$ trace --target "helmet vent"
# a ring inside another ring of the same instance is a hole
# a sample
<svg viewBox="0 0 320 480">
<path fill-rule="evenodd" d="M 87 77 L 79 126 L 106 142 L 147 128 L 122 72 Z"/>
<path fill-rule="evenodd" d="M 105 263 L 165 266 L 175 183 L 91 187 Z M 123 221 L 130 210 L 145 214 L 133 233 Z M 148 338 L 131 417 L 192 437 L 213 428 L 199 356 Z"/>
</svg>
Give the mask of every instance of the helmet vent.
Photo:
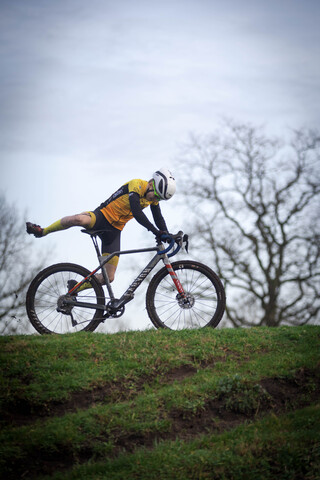
<svg viewBox="0 0 320 480">
<path fill-rule="evenodd" d="M 175 184 L 175 180 L 170 171 L 166 168 L 162 168 L 158 170 L 153 174 L 153 176 L 155 189 L 161 199 L 167 200 L 172 197 L 176 189 Z"/>
</svg>

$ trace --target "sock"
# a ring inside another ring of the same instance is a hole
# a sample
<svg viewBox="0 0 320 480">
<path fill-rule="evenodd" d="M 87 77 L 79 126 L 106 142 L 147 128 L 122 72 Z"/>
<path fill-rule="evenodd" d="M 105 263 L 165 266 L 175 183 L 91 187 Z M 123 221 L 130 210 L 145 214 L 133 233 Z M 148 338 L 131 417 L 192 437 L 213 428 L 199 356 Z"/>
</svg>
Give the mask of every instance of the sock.
<svg viewBox="0 0 320 480">
<path fill-rule="evenodd" d="M 61 220 L 58 220 L 49 226 L 43 229 L 43 236 L 47 235 L 47 234 L 62 230 L 66 229 L 66 227 L 63 227 L 61 224 Z"/>
<path fill-rule="evenodd" d="M 86 282 L 82 285 L 81 286 L 77 291 L 77 292 L 81 292 L 81 291 L 92 288 L 92 286 L 90 282 L 88 282 L 90 281 Z"/>
</svg>

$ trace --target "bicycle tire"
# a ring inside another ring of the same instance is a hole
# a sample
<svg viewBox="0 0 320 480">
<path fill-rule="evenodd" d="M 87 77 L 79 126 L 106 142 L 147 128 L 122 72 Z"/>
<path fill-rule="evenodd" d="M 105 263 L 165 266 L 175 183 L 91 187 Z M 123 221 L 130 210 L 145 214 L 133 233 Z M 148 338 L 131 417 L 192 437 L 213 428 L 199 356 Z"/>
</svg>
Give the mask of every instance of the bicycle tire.
<svg viewBox="0 0 320 480">
<path fill-rule="evenodd" d="M 89 270 L 79 265 L 68 263 L 59 263 L 46 268 L 37 274 L 29 286 L 26 297 L 26 308 L 29 320 L 36 330 L 41 334 L 54 334 L 72 333 L 82 331 L 94 331 L 100 323 L 102 319 L 103 310 L 79 307 L 72 307 L 72 317 L 79 323 L 73 326 L 72 323 L 71 315 L 57 311 L 58 299 L 67 294 L 67 284 L 68 280 L 75 280 L 78 282 L 82 280 L 90 274 Z M 83 302 L 96 303 L 103 306 L 105 302 L 104 292 L 102 287 L 93 276 L 90 281 L 93 288 L 78 293 L 77 298 Z"/>
<path fill-rule="evenodd" d="M 222 283 L 218 276 L 207 266 L 198 262 L 188 261 L 178 261 L 171 263 L 172 267 L 179 279 L 185 292 L 189 299 L 188 305 L 182 301 L 168 271 L 165 267 L 158 271 L 151 281 L 147 290 L 146 297 L 146 306 L 149 317 L 156 328 L 167 328 L 172 330 L 191 329 L 198 329 L 208 327 L 216 327 L 222 319 L 225 309 L 226 302 L 225 291 Z"/>
</svg>

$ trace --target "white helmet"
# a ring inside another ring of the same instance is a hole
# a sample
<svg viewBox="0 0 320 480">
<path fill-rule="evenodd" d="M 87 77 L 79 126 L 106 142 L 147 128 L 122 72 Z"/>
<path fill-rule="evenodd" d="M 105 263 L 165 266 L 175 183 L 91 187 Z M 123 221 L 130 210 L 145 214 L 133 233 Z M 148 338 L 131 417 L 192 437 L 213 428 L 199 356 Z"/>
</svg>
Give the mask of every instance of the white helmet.
<svg viewBox="0 0 320 480">
<path fill-rule="evenodd" d="M 168 200 L 174 195 L 176 188 L 176 183 L 174 178 L 172 174 L 167 168 L 162 168 L 153 173 L 154 188 L 156 195 L 160 197 L 160 199 Z"/>
</svg>

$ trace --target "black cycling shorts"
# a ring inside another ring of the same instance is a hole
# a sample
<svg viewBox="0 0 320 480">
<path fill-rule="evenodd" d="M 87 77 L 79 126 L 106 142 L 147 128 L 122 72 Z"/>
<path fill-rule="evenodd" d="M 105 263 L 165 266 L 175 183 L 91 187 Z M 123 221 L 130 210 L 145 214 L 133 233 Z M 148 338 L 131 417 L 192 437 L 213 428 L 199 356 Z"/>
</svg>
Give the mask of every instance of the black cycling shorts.
<svg viewBox="0 0 320 480">
<path fill-rule="evenodd" d="M 90 228 L 88 228 L 89 231 L 102 230 L 103 232 L 98 234 L 102 242 L 101 249 L 102 254 L 108 253 L 110 254 L 116 251 L 120 250 L 121 231 L 110 224 L 99 209 L 95 209 L 93 213 L 95 214 L 96 220 L 95 224 Z"/>
</svg>

